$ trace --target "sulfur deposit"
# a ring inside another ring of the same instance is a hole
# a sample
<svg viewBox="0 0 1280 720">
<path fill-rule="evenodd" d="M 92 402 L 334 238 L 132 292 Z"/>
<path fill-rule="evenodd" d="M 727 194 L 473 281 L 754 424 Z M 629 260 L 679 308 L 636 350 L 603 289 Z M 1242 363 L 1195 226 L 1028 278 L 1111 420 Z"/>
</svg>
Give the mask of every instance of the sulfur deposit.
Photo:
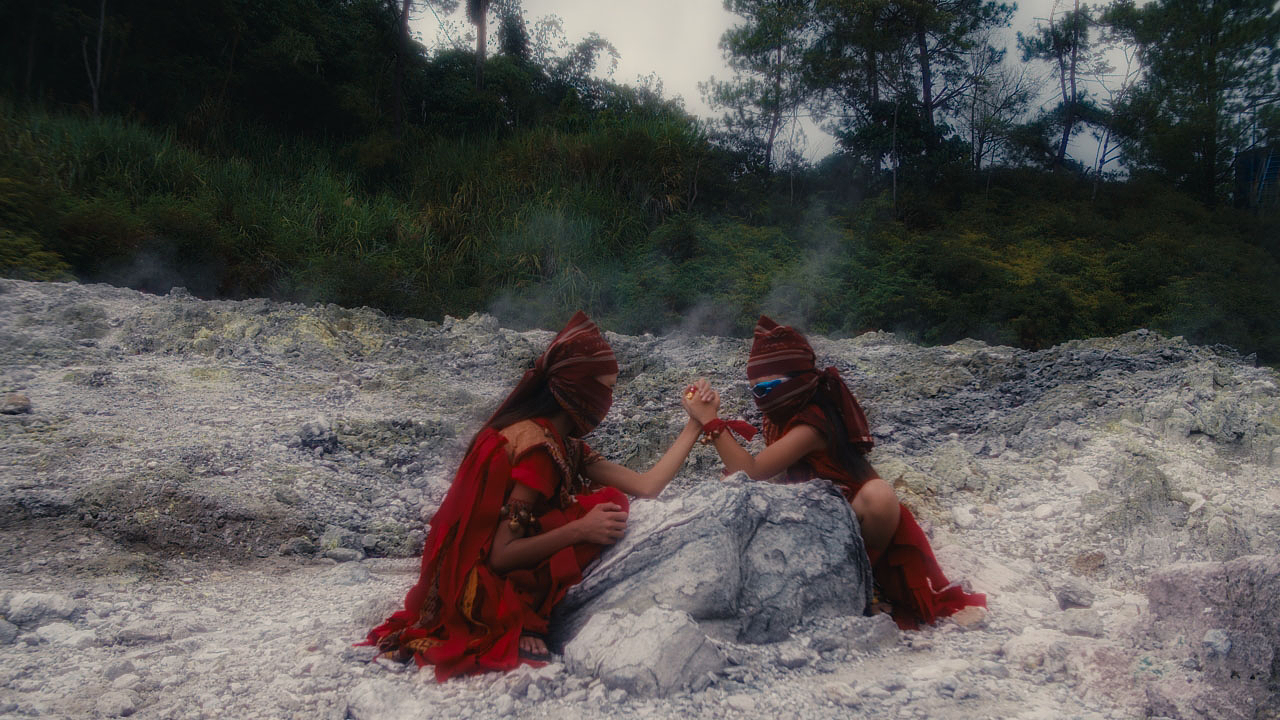
<svg viewBox="0 0 1280 720">
<path fill-rule="evenodd" d="M 565 602 L 556 664 L 438 685 L 413 669 L 377 661 L 351 644 L 399 603 L 415 576 L 424 530 L 471 435 L 552 334 L 509 330 L 485 314 L 437 323 L 390 318 L 373 310 L 249 301 L 199 301 L 180 291 L 156 297 L 114 287 L 0 282 L 0 717 L 277 718 L 674 717 L 813 718 L 1272 718 L 1280 696 L 1280 376 L 1225 348 L 1205 348 L 1143 330 L 1031 352 L 969 341 L 929 349 L 885 333 L 813 341 L 821 363 L 836 365 L 866 407 L 878 445 L 870 459 L 921 519 L 949 576 L 989 595 L 990 611 L 910 633 L 860 613 L 867 587 L 851 519 L 819 482 L 790 488 L 721 477 L 715 454 L 700 445 L 663 498 L 636 502 L 631 534 Z M 746 340 L 678 335 L 610 336 L 623 369 L 614 408 L 589 441 L 609 459 L 639 467 L 653 461 L 683 424 L 678 392 L 690 379 L 706 375 L 725 395 L 725 414 L 759 422 L 744 383 Z"/>
</svg>

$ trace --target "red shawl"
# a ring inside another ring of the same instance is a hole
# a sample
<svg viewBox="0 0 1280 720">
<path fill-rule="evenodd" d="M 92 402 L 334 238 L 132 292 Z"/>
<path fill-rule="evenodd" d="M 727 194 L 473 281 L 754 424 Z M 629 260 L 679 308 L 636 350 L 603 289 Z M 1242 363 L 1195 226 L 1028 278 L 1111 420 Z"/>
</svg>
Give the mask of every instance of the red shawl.
<svg viewBox="0 0 1280 720">
<path fill-rule="evenodd" d="M 613 488 L 572 498 L 563 506 L 560 490 L 567 481 L 560 468 L 570 466 L 575 475 L 592 455 L 583 443 L 579 457 L 574 458 L 546 420 L 517 424 L 538 427 L 545 433 L 543 440 L 511 446 L 504 434 L 487 427 L 482 430 L 459 469 L 448 494 L 432 520 L 423 553 L 419 580 L 406 596 L 405 606 L 368 634 L 365 644 L 376 645 L 384 654 L 403 661 L 413 657 L 419 665 L 433 664 L 438 681 L 466 673 L 513 670 L 521 661 L 517 644 L 522 632 L 546 633 L 550 612 L 604 547 L 586 543 L 564 548 L 535 567 L 498 574 L 486 562 L 502 508 L 516 481 L 531 486 L 543 496 L 536 523 L 543 533 L 579 519 L 598 503 L 613 502 L 627 509 L 627 497 Z M 527 426 L 517 430 L 527 437 Z"/>
<path fill-rule="evenodd" d="M 406 596 L 405 607 L 369 633 L 366 643 L 376 645 L 385 653 L 404 661 L 413 656 L 419 665 L 432 664 L 439 680 L 465 673 L 511 669 L 519 665 L 518 642 L 522 632 L 545 633 L 550 610 L 581 577 L 581 570 L 601 551 L 603 546 L 586 544 L 564 548 L 533 568 L 497 575 L 486 562 L 503 507 L 516 481 L 531 486 L 543 496 L 534 513 L 542 533 L 577 520 L 596 504 L 611 501 L 626 509 L 627 498 L 612 487 L 586 496 L 580 472 L 594 455 L 578 437 L 560 438 L 545 418 L 517 423 L 501 432 L 491 426 L 494 419 L 521 404 L 545 384 L 573 421 L 577 437 L 587 433 L 603 419 L 611 404 L 612 390 L 594 378 L 619 371 L 611 348 L 587 316 L 578 311 L 473 440 L 445 498 L 431 522 L 423 553 L 419 580 Z"/>
</svg>

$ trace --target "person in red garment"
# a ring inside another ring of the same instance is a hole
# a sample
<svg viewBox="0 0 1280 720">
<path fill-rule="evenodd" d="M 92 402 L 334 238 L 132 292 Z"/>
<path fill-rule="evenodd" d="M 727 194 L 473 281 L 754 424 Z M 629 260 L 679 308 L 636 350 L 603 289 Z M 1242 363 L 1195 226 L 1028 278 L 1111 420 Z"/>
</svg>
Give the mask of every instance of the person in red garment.
<svg viewBox="0 0 1280 720">
<path fill-rule="evenodd" d="M 584 567 L 625 533 L 629 496 L 656 497 L 673 478 L 699 436 L 701 426 L 691 418 L 666 453 L 647 472 L 639 473 L 603 459 L 581 439 L 601 422 L 610 407 L 619 369 L 612 350 L 590 318 L 578 311 L 474 437 L 449 490 L 431 522 L 423 553 L 419 580 L 407 594 L 405 606 L 369 633 L 364 644 L 375 645 L 383 656 L 433 666 L 438 681 L 468 673 L 511 670 L 523 662 L 534 664 L 550 659 L 545 640 L 551 610 L 581 578 Z M 686 393 L 685 404 L 711 395 L 707 393 Z"/>
<path fill-rule="evenodd" d="M 690 398 L 690 415 L 703 424 L 705 437 L 713 444 L 729 472 L 745 471 L 752 479 L 775 479 L 781 482 L 803 482 L 818 477 L 830 479 L 849 501 L 858 520 L 881 599 L 889 604 L 899 627 L 910 630 L 970 606 L 986 607 L 985 595 L 968 593 L 948 582 L 932 552 L 927 538 L 909 511 L 864 456 L 874 446 L 865 413 L 834 367 L 816 370 L 814 350 L 800 333 L 763 316 L 759 317 L 746 370 L 755 401 L 763 416 L 766 448 L 753 458 L 725 429 L 735 429 L 717 418 L 719 395 L 706 402 L 702 393 Z"/>
</svg>

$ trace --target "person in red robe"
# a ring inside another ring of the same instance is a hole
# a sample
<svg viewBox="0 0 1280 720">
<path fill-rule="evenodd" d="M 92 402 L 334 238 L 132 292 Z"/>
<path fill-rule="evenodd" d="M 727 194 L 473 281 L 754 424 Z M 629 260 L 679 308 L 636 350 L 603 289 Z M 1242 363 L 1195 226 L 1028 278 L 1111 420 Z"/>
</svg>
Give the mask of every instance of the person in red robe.
<svg viewBox="0 0 1280 720">
<path fill-rule="evenodd" d="M 469 673 L 511 670 L 523 662 L 534 664 L 550 659 L 545 640 L 551 610 L 581 578 L 584 568 L 625 533 L 629 496 L 656 497 L 673 478 L 699 436 L 702 426 L 691 418 L 666 453 L 648 471 L 640 473 L 603 459 L 581 439 L 600 423 L 610 407 L 619 366 L 609 345 L 589 317 L 578 311 L 474 437 L 447 494 L 430 523 L 417 583 L 409 590 L 403 608 L 369 633 L 364 644 L 377 646 L 381 656 L 433 666 L 438 680 Z"/>
<path fill-rule="evenodd" d="M 699 392 L 691 399 L 690 415 L 703 424 L 708 440 L 713 444 L 729 472 L 745 471 L 752 479 L 776 479 L 781 482 L 802 482 L 818 477 L 830 479 L 849 501 L 858 520 L 881 599 L 892 605 L 892 615 L 902 629 L 913 629 L 969 606 L 986 606 L 985 595 L 968 593 L 948 581 L 934 556 L 928 540 L 908 508 L 900 503 L 892 486 L 881 478 L 864 456 L 874 447 L 865 413 L 834 367 L 817 370 L 814 350 L 800 333 L 761 315 L 756 328 L 746 371 L 755 401 L 763 416 L 766 448 L 753 458 L 725 429 L 735 429 L 717 418 L 719 395 L 703 390 L 706 381 L 699 381 Z"/>
</svg>

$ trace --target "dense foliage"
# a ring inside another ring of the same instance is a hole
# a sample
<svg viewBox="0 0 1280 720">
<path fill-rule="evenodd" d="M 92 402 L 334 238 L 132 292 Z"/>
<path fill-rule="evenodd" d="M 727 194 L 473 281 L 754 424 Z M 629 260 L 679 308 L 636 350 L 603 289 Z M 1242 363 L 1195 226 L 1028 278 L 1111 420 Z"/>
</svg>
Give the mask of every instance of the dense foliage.
<svg viewBox="0 0 1280 720">
<path fill-rule="evenodd" d="M 1211 197 L 1141 144 L 1139 102 L 1112 112 L 1069 91 L 1052 118 L 1025 117 L 1029 92 L 1009 75 L 1022 99 L 979 128 L 975 109 L 1009 100 L 973 78 L 974 34 L 1008 14 L 995 3 L 901 7 L 827 2 L 733 3 L 761 17 L 725 39 L 743 76 L 708 87 L 732 110 L 731 124 L 709 128 L 653 91 L 594 80 L 593 67 L 613 51 L 599 36 L 568 44 L 546 23 L 530 31 L 514 2 L 494 2 L 495 43 L 479 68 L 473 48 L 427 51 L 404 35 L 402 0 L 228 0 L 156 6 L 123 0 L 60 0 L 0 6 L 5 57 L 0 117 L 0 273 L 20 278 L 108 281 L 160 292 L 179 284 L 204 297 L 268 296 L 356 305 L 430 318 L 488 309 L 522 325 L 553 325 L 581 306 L 614 330 L 745 333 L 760 311 L 833 335 L 885 328 L 930 343 L 969 337 L 1036 348 L 1074 338 L 1148 327 L 1280 360 L 1280 224 L 1275 213 L 1230 208 L 1218 169 Z M 781 126 L 802 102 L 836 109 L 842 150 L 813 167 L 776 151 Z M 1142 175 L 1110 180 L 1063 161 L 1062 141 L 1089 124 L 1122 134 Z M 916 45 L 916 76 L 865 74 L 899 52 L 885 28 Z M 792 23 L 788 41 L 815 41 L 810 52 L 777 53 L 768 22 Z M 1052 59 L 1059 29 L 1049 29 L 1028 49 Z M 921 99 L 920 68 L 936 68 L 930 98 Z M 1112 12 L 1136 35 L 1135 9 Z M 984 45 L 982 62 L 999 67 L 1003 54 Z"/>
</svg>

